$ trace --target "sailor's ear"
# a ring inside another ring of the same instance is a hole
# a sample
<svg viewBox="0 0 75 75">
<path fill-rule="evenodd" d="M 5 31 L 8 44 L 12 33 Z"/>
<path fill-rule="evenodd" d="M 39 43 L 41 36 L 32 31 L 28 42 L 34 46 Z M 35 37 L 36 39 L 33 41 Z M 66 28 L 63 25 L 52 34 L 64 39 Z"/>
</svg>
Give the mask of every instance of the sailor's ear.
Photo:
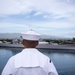
<svg viewBox="0 0 75 75">
<path fill-rule="evenodd" d="M 22 42 L 23 46 L 25 42 L 23 38 Z"/>
<path fill-rule="evenodd" d="M 36 46 L 39 44 L 38 40 L 37 42 L 36 40 Z"/>
</svg>

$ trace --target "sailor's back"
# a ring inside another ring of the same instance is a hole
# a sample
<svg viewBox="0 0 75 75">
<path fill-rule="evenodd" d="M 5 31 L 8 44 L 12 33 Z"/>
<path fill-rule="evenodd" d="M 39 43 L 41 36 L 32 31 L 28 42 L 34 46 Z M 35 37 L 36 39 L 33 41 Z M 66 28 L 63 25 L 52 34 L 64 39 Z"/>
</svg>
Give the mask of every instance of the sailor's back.
<svg viewBox="0 0 75 75">
<path fill-rule="evenodd" d="M 9 61 L 12 65 L 11 68 L 12 66 L 12 68 L 13 73 L 12 71 L 13 75 L 48 75 L 46 71 L 45 70 L 45 65 L 47 64 L 47 60 L 49 60 L 49 58 L 37 50 L 38 49 L 32 48 L 25 48 L 27 49 L 23 49 L 23 51 L 10 58 Z M 13 62 L 13 63 L 12 64 L 12 62 Z"/>
</svg>

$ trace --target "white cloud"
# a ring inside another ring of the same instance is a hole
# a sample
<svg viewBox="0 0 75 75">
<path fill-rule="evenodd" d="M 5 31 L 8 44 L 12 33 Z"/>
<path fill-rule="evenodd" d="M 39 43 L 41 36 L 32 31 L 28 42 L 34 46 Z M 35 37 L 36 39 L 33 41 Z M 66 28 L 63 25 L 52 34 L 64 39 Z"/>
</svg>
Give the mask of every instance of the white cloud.
<svg viewBox="0 0 75 75">
<path fill-rule="evenodd" d="M 45 15 L 42 17 L 46 18 L 50 18 L 49 15 Z"/>
<path fill-rule="evenodd" d="M 11 28 L 15 28 L 13 27 L 18 28 L 16 27 L 21 28 L 29 27 L 23 24 L 19 24 L 13 23 L 3 22 L 5 23 L 0 23 L 0 28 L 9 28 L 7 27 Z"/>
<path fill-rule="evenodd" d="M 68 24 L 64 23 L 64 25 L 61 23 L 57 23 L 51 22 L 53 23 L 49 22 L 38 22 L 36 23 L 31 23 L 30 28 L 34 30 L 35 31 L 40 32 L 38 33 L 49 35 L 61 36 L 64 37 L 62 36 L 67 37 L 74 37 L 75 36 L 75 32 L 73 28 L 73 30 L 71 29 L 67 30 L 63 31 L 65 30 L 62 30 L 66 28 L 67 29 L 71 27 L 75 27 L 75 25 Z M 0 34 L 1 32 L 8 33 L 18 33 L 27 32 L 25 31 L 29 30 L 29 25 L 24 24 L 20 24 L 12 23 L 4 22 L 6 23 L 0 23 Z"/>
<path fill-rule="evenodd" d="M 59 23 L 55 23 L 45 22 L 39 22 L 35 23 L 37 22 L 33 23 L 30 23 L 30 26 L 25 24 L 19 24 L 6 22 L 3 23 L 4 22 L 0 23 L 0 30 L 3 29 L 3 30 L 6 29 L 9 31 L 8 29 L 16 29 L 29 30 L 29 28 L 33 29 L 34 30 L 52 30 L 58 28 L 64 28 L 68 26 L 69 27 L 68 25 L 61 25 L 61 23 L 57 24 Z M 13 32 L 13 31 L 12 30 L 12 32 Z"/>
<path fill-rule="evenodd" d="M 70 0 L 65 0 L 68 2 L 70 2 Z"/>
<path fill-rule="evenodd" d="M 37 16 L 43 14 L 41 12 L 37 12 L 32 16 Z"/>
<path fill-rule="evenodd" d="M 32 26 L 37 26 L 45 28 L 45 27 L 48 28 L 66 28 L 75 27 L 75 24 L 71 23 L 67 23 L 63 22 L 64 23 L 60 22 L 34 22 L 33 21 Z"/>
<path fill-rule="evenodd" d="M 4 22 L 5 23 L 0 23 L 0 34 L 2 32 L 6 33 L 4 32 L 10 33 L 8 32 L 12 33 L 10 32 L 14 33 L 15 32 L 21 32 L 19 33 L 24 32 L 27 30 L 29 30 L 29 29 L 28 25 L 24 24 L 18 24 L 14 23 Z"/>
<path fill-rule="evenodd" d="M 30 2 L 26 0 L 25 1 L 27 2 L 24 2 L 24 5 L 22 1 L 16 0 L 0 0 L 0 15 L 7 15 L 20 14 L 26 13 L 31 11 L 32 10 L 31 7 Z"/>
<path fill-rule="evenodd" d="M 42 16 L 44 17 L 42 18 L 46 18 L 50 19 L 50 18 L 54 19 L 67 18 L 69 21 L 74 22 L 75 22 L 74 19 L 75 21 L 75 14 L 74 16 L 75 10 L 75 4 L 73 4 L 73 0 L 0 0 L 0 16 L 2 17 L 3 15 L 3 17 L 8 15 L 12 15 L 15 14 L 13 15 L 22 14 L 28 13 L 27 14 L 31 12 L 32 11 L 36 11 L 36 12 L 33 16 L 37 16 L 42 14 L 46 14 Z M 29 15 L 27 16 L 26 17 L 26 18 L 30 18 L 31 16 Z M 49 15 L 46 15 L 47 14 Z"/>
<path fill-rule="evenodd" d="M 27 13 L 33 11 L 38 11 L 38 12 L 37 14 L 36 12 L 37 15 L 40 14 L 39 12 L 44 12 L 51 14 L 51 13 L 60 15 L 64 15 L 65 14 L 74 12 L 75 14 L 75 5 L 65 2 L 67 1 L 61 0 L 63 1 L 57 0 L 0 0 L 0 14 L 3 15 L 1 14 L 9 15 L 16 14 L 20 14 Z"/>
</svg>

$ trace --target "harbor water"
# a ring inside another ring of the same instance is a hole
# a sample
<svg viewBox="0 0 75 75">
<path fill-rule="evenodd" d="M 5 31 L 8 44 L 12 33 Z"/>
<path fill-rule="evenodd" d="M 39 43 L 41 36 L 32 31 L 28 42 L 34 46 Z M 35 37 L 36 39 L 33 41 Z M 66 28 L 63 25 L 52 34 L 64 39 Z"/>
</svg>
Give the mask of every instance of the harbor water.
<svg viewBox="0 0 75 75">
<path fill-rule="evenodd" d="M 59 74 L 60 75 L 75 75 L 75 52 L 64 52 L 64 49 L 61 53 L 61 50 L 60 52 L 58 51 L 54 52 L 56 51 L 48 50 L 47 49 L 45 50 L 39 49 L 39 51 L 40 51 L 49 57 L 50 57 L 54 64 Z M 0 75 L 1 75 L 1 73 L 5 65 L 10 57 L 18 53 L 23 49 L 20 48 L 0 48 Z"/>
</svg>

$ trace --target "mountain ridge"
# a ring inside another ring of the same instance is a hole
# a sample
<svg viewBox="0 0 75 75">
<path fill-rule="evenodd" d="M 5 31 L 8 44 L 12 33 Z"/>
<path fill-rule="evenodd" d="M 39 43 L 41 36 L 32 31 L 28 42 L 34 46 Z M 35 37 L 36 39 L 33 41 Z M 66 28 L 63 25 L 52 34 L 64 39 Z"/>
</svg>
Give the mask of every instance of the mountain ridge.
<svg viewBox="0 0 75 75">
<path fill-rule="evenodd" d="M 0 33 L 0 39 L 15 39 L 15 38 L 19 39 L 22 35 L 21 33 Z M 63 39 L 67 40 L 68 39 L 72 39 L 70 38 L 61 37 L 57 36 L 47 35 L 41 35 L 41 39 L 57 39 L 55 40 Z"/>
</svg>

